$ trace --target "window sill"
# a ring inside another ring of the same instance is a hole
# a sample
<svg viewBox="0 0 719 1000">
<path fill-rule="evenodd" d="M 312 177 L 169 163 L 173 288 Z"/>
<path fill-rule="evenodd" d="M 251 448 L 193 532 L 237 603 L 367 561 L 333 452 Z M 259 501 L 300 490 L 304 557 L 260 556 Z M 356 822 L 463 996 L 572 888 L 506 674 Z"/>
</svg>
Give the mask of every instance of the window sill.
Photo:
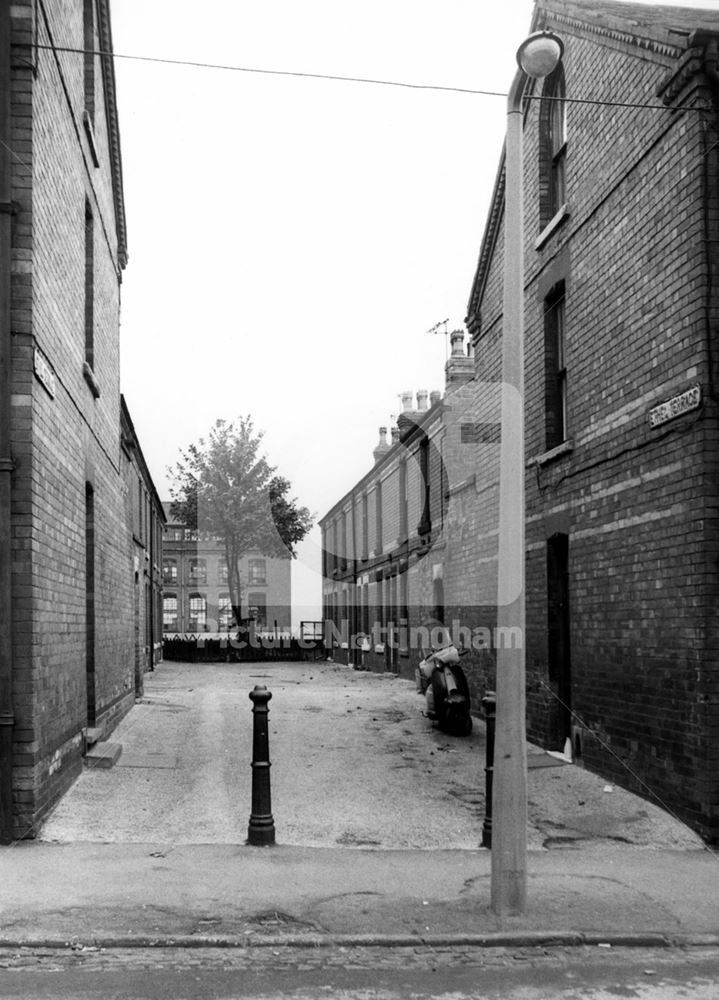
<svg viewBox="0 0 719 1000">
<path fill-rule="evenodd" d="M 542 466 L 548 464 L 557 459 L 572 452 L 574 447 L 573 439 L 568 439 L 552 449 L 529 459 L 527 463 L 528 467 Z"/>
<path fill-rule="evenodd" d="M 534 247 L 536 251 L 540 250 L 554 233 L 570 215 L 568 204 L 564 203 L 555 215 L 540 234 L 535 242 Z"/>
<path fill-rule="evenodd" d="M 88 362 L 84 362 L 83 367 L 83 376 L 89 387 L 95 400 L 100 397 L 100 389 L 96 379 L 92 368 Z"/>
</svg>

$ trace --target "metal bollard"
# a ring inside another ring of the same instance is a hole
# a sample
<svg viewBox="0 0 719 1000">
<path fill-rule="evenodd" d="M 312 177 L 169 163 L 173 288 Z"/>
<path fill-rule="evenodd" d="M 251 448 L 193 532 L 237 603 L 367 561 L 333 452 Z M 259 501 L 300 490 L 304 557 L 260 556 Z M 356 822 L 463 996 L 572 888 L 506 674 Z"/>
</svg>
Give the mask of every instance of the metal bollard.
<svg viewBox="0 0 719 1000">
<path fill-rule="evenodd" d="M 268 703 L 272 696 L 265 686 L 256 686 L 249 696 L 253 703 L 253 744 L 252 775 L 252 809 L 248 829 L 248 844 L 254 846 L 270 846 L 275 844 L 275 830 L 271 807 L 270 770 L 268 730 Z"/>
<path fill-rule="evenodd" d="M 486 755 L 485 778 L 485 818 L 483 824 L 481 846 L 491 849 L 492 845 L 492 804 L 493 782 L 494 749 L 496 714 L 496 692 L 488 691 L 481 701 L 484 712 L 486 727 Z"/>
</svg>

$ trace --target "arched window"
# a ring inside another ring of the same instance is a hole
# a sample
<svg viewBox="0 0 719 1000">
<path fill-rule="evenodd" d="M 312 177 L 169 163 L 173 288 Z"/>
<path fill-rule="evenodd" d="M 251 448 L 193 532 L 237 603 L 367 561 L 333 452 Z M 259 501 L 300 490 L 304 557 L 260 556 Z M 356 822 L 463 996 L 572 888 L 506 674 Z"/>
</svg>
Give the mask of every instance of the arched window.
<svg viewBox="0 0 719 1000">
<path fill-rule="evenodd" d="M 205 596 L 199 593 L 191 593 L 189 596 L 189 632 L 205 631 L 207 623 L 207 602 Z"/>
<path fill-rule="evenodd" d="M 566 203 L 565 165 L 567 144 L 566 123 L 565 80 L 562 65 L 546 79 L 543 91 L 540 114 L 540 170 L 541 174 L 540 195 L 540 224 L 544 227 L 557 215 Z"/>
</svg>

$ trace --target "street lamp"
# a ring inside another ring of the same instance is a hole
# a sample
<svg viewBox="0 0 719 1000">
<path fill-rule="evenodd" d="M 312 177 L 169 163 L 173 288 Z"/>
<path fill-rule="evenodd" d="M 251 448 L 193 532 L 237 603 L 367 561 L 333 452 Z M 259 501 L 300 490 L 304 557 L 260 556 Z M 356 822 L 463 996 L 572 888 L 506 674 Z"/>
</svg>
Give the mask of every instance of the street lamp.
<svg viewBox="0 0 719 1000">
<path fill-rule="evenodd" d="M 492 818 L 491 908 L 498 916 L 521 914 L 526 910 L 526 881 L 527 776 L 525 706 L 525 599 L 524 588 L 525 530 L 524 440 L 523 207 L 522 97 L 528 78 L 540 78 L 551 74 L 562 59 L 563 43 L 557 35 L 544 31 L 531 34 L 517 51 L 518 68 L 508 96 L 505 168 L 503 341 L 498 560 L 496 719 Z"/>
</svg>

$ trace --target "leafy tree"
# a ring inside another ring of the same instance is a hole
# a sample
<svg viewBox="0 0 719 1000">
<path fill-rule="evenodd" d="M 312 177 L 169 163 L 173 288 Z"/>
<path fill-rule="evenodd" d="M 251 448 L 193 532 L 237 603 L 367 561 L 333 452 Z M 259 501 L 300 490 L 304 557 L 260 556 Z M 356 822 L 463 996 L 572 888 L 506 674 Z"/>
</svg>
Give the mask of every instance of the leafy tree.
<svg viewBox="0 0 719 1000">
<path fill-rule="evenodd" d="M 291 486 L 288 480 L 278 475 L 260 451 L 263 433 L 255 430 L 250 416 L 231 422 L 218 419 L 207 436 L 183 451 L 175 467 L 169 470 L 174 482 L 170 489 L 172 516 L 202 534 L 219 539 L 224 545 L 231 605 L 236 623 L 241 621 L 241 584 L 239 568 L 240 559 L 250 551 L 258 551 L 268 557 L 296 556 L 295 545 L 305 537 L 312 524 L 312 518 L 307 508 L 298 506 L 296 500 L 289 495 Z"/>
</svg>

